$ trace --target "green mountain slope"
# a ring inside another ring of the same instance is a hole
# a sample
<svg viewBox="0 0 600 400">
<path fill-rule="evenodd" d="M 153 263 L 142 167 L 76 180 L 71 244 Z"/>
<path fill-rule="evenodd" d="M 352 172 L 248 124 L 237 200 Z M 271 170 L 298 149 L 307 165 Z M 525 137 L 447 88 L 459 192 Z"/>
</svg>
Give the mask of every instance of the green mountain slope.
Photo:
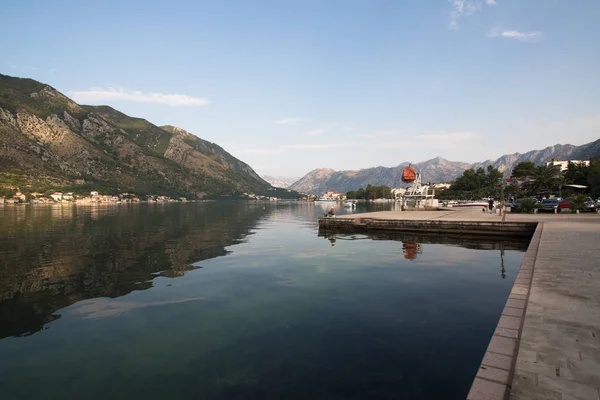
<svg viewBox="0 0 600 400">
<path fill-rule="evenodd" d="M 197 198 L 222 195 L 235 195 L 246 192 L 275 196 L 278 192 L 256 174 L 251 167 L 231 155 L 217 145 L 201 139 L 177 127 L 169 126 L 161 128 L 143 119 L 130 117 L 108 106 L 81 106 L 49 86 L 30 79 L 15 78 L 0 74 L 0 187 L 36 191 L 59 189 L 83 193 L 92 188 L 109 192 L 132 192 L 138 194 L 161 194 Z"/>
</svg>

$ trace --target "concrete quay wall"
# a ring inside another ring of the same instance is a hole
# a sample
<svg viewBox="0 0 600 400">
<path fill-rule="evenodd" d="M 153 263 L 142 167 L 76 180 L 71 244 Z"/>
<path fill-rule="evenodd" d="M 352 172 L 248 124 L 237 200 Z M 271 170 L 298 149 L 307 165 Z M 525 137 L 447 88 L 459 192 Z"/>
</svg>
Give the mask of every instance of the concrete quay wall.
<svg viewBox="0 0 600 400">
<path fill-rule="evenodd" d="M 538 222 L 526 222 L 522 221 L 514 222 L 488 221 L 470 221 L 425 219 L 417 220 L 370 218 L 342 218 L 320 217 L 318 221 L 320 230 L 351 231 L 390 231 L 413 232 L 444 233 L 453 233 L 498 236 L 518 236 L 531 237 L 535 231 Z"/>
</svg>

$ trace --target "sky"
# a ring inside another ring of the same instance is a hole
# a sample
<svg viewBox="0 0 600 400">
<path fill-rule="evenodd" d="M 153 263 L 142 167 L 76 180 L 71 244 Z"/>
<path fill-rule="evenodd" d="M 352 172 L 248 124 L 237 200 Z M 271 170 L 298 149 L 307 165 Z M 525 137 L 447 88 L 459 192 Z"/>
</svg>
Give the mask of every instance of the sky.
<svg viewBox="0 0 600 400">
<path fill-rule="evenodd" d="M 0 73 L 39 80 L 52 86 L 82 104 L 107 104 L 131 116 L 144 118 L 157 125 L 175 125 L 219 145 L 254 168 L 261 176 L 300 177 L 316 167 L 349 170 L 422 161 L 439 156 L 454 161 L 474 162 L 559 144 L 579 145 L 600 139 L 600 0 L 327 0 L 95 1 L 6 1 L 0 13 Z"/>
</svg>

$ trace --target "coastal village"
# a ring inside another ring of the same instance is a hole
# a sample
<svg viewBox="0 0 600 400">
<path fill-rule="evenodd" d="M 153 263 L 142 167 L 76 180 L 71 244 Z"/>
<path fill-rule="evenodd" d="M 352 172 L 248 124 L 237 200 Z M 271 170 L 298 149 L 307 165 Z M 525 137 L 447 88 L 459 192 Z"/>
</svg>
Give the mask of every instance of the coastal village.
<svg viewBox="0 0 600 400">
<path fill-rule="evenodd" d="M 196 201 L 183 197 L 174 198 L 169 196 L 154 194 L 142 196 L 133 193 L 107 194 L 102 194 L 97 191 L 91 191 L 89 195 L 79 195 L 72 192 L 62 192 L 56 191 L 50 194 L 34 192 L 26 194 L 17 189 L 16 193 L 12 196 L 0 196 L 0 205 L 8 204 L 51 204 L 64 203 L 93 204 L 102 203 L 107 204 L 148 202 L 153 203 L 191 202 Z M 282 200 L 278 197 L 268 196 L 251 193 L 243 193 L 240 198 L 250 200 L 273 201 Z M 303 195 L 303 200 L 310 200 L 310 195 Z"/>
<path fill-rule="evenodd" d="M 143 201 L 152 202 L 184 202 L 188 201 L 184 196 L 177 199 L 172 198 L 168 196 L 158 195 L 149 195 L 142 197 L 132 193 L 124 193 L 117 195 L 107 195 L 101 194 L 97 191 L 91 191 L 89 195 L 85 196 L 75 194 L 72 192 L 63 193 L 58 191 L 48 195 L 43 193 L 33 192 L 27 195 L 18 190 L 12 197 L 0 197 L 0 204 L 18 204 L 22 203 L 39 204 L 70 203 L 138 203 Z"/>
</svg>

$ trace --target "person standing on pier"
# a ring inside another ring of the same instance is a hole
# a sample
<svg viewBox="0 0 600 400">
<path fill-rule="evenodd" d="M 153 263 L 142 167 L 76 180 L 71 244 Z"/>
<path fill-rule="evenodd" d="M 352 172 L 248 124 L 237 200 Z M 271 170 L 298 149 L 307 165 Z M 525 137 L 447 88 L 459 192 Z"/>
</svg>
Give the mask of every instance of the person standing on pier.
<svg viewBox="0 0 600 400">
<path fill-rule="evenodd" d="M 489 212 L 491 215 L 492 211 L 494 205 L 494 201 L 493 198 L 490 198 L 488 202 L 489 208 Z"/>
</svg>

